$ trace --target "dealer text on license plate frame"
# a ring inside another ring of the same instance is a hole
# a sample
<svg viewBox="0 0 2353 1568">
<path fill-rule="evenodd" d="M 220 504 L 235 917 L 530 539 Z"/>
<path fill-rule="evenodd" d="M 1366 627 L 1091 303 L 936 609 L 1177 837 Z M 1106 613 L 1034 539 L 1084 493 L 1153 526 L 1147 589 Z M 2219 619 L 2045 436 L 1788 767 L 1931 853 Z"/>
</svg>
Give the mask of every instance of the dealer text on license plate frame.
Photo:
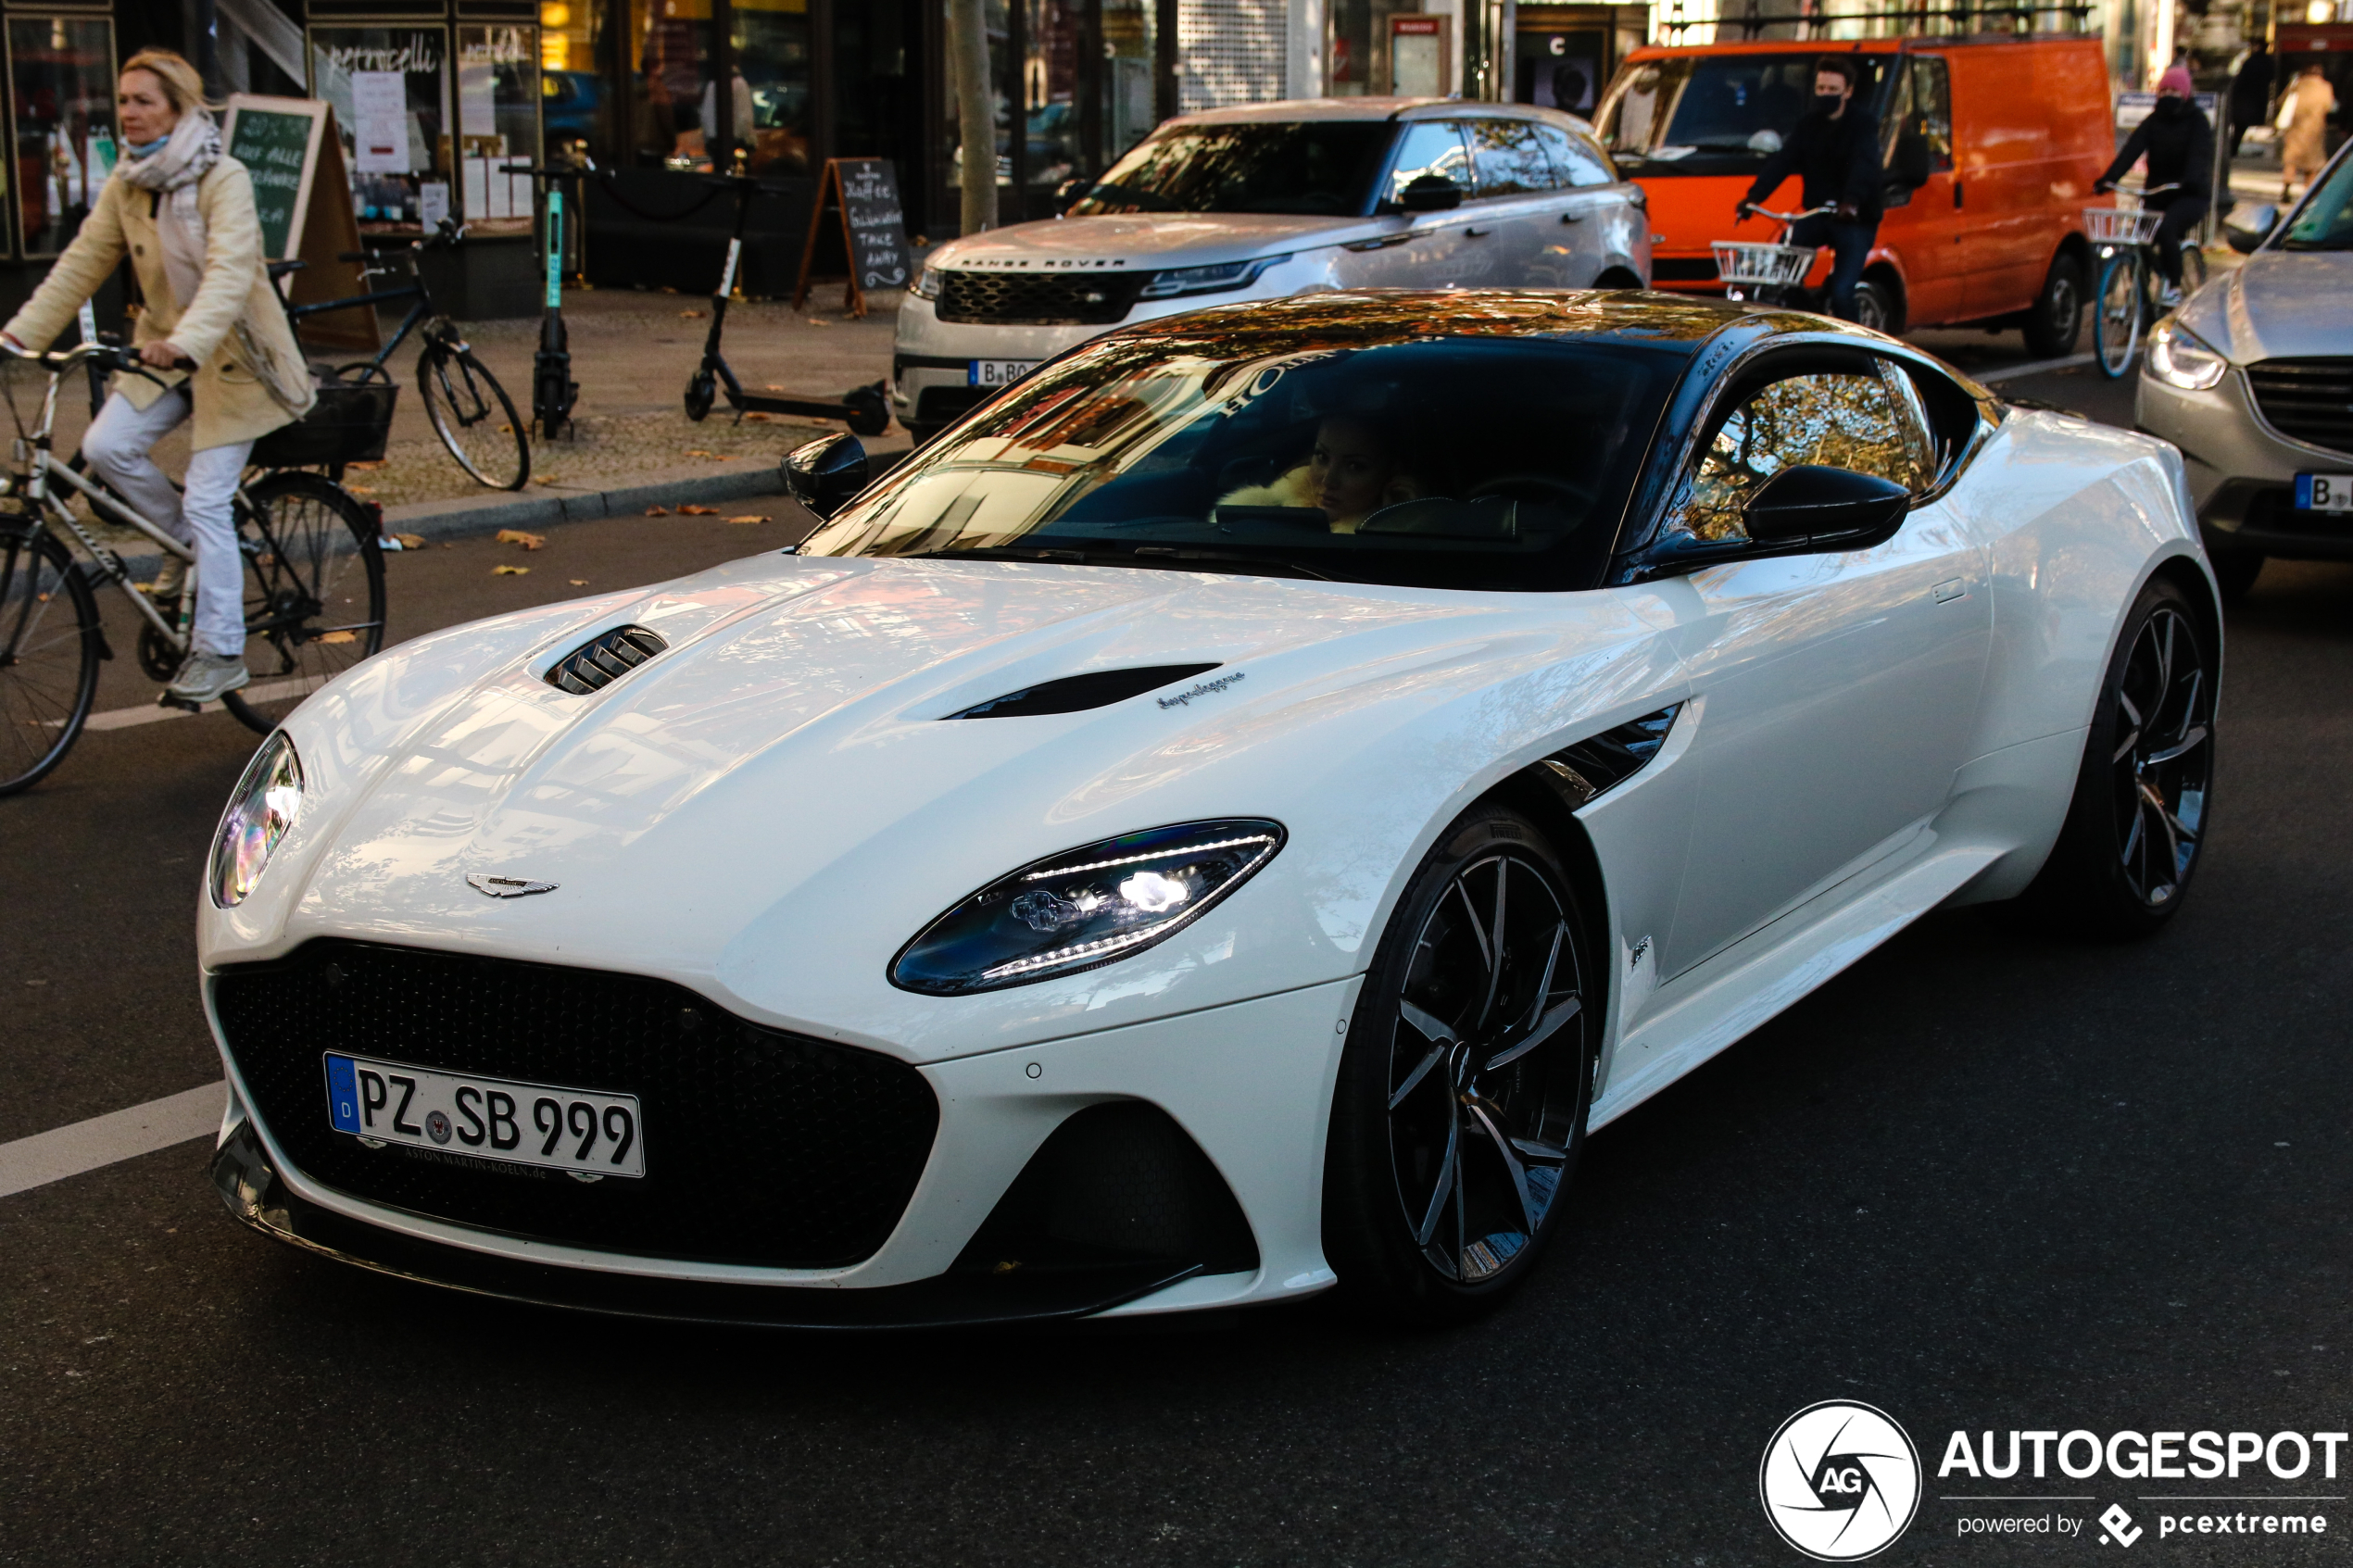
<svg viewBox="0 0 2353 1568">
<path fill-rule="evenodd" d="M 1040 360 L 991 360 L 975 359 L 968 363 L 968 385 L 993 390 L 1009 386 L 1036 370 Z"/>
<path fill-rule="evenodd" d="M 328 1051 L 322 1055 L 331 1128 L 358 1136 L 443 1153 L 561 1171 L 584 1177 L 643 1178 L 646 1173 L 644 1123 L 637 1097 L 434 1070 L 409 1064 Z"/>
<path fill-rule="evenodd" d="M 2353 473 L 2306 473 L 2296 476 L 2296 510 L 2329 513 L 2353 513 Z"/>
</svg>

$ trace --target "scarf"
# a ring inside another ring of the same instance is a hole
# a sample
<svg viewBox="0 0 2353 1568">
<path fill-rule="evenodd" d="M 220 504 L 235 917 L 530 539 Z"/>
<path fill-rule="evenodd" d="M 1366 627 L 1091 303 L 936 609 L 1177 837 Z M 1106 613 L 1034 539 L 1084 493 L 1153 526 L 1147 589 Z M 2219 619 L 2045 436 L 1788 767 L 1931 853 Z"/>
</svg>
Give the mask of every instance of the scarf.
<svg viewBox="0 0 2353 1568">
<path fill-rule="evenodd" d="M 179 309 L 183 313 L 195 297 L 203 274 L 208 230 L 198 203 L 198 184 L 216 164 L 223 152 L 219 128 L 208 112 L 197 107 L 184 113 L 160 149 L 148 157 L 135 157 L 120 164 L 119 171 L 131 185 L 158 194 L 157 222 L 166 271 Z"/>
</svg>

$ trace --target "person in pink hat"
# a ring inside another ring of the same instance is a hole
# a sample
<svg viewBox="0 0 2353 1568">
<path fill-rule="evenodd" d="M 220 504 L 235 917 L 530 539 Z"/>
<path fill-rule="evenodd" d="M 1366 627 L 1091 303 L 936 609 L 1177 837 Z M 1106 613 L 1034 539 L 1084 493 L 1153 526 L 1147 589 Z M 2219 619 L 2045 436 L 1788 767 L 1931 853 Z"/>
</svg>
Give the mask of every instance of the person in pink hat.
<svg viewBox="0 0 2353 1568">
<path fill-rule="evenodd" d="M 2181 301 L 2181 249 L 2187 232 L 2209 210 L 2214 130 L 2194 103 L 2195 88 L 2188 69 L 2178 62 L 2163 72 L 2157 84 L 2158 100 L 2150 115 L 2141 122 L 2093 188 L 2096 193 L 2113 190 L 2119 179 L 2140 158 L 2147 157 L 2145 189 L 2153 192 L 2169 185 L 2174 190 L 2145 198 L 2145 207 L 2164 213 L 2153 241 L 2158 269 L 2165 281 L 2161 300 L 2169 308 Z"/>
</svg>

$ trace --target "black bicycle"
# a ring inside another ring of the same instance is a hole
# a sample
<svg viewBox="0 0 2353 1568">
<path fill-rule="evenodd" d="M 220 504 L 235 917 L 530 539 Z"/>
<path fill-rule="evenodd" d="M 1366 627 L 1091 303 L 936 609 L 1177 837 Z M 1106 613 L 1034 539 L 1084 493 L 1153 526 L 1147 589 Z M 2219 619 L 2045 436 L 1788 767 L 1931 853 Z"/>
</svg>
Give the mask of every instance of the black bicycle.
<svg viewBox="0 0 2353 1568">
<path fill-rule="evenodd" d="M 445 220 L 437 233 L 388 254 L 345 253 L 338 259 L 360 262 L 369 277 L 390 270 L 394 256 L 405 264 L 410 280 L 407 286 L 286 307 L 298 333 L 301 320 L 313 315 L 408 300 L 413 303 L 398 330 L 372 358 L 338 366 L 337 379 L 359 385 L 374 380 L 391 383 L 385 362 L 422 324 L 423 343 L 415 379 L 434 433 L 458 463 L 477 482 L 496 489 L 521 490 L 531 477 L 528 428 L 503 387 L 472 352 L 450 318 L 435 310 L 419 260 L 427 249 L 455 248 L 464 230 Z"/>
</svg>

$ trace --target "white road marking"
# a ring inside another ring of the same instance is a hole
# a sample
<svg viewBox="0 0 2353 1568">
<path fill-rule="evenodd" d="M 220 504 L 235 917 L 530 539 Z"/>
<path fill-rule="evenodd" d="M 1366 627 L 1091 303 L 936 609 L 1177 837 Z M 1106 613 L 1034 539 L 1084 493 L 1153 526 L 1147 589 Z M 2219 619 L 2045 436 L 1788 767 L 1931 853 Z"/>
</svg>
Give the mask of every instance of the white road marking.
<svg viewBox="0 0 2353 1568">
<path fill-rule="evenodd" d="M 225 1081 L 217 1081 L 201 1087 L 0 1145 L 0 1198 L 218 1133 L 225 1105 Z"/>
<path fill-rule="evenodd" d="M 91 732 L 121 729 L 157 721 L 195 716 L 186 709 L 154 703 L 94 714 L 85 721 L 84 729 Z M 239 694 L 250 700 L 266 702 L 302 694 L 314 687 L 309 677 L 288 680 L 251 684 Z M 207 705 L 205 712 L 219 711 L 218 705 Z"/>
<path fill-rule="evenodd" d="M 2009 366 L 1983 372 L 1967 372 L 1982 384 L 1992 384 L 2009 380 L 2094 363 L 2097 358 L 2096 354 L 2088 352 L 2053 359 Z"/>
</svg>

